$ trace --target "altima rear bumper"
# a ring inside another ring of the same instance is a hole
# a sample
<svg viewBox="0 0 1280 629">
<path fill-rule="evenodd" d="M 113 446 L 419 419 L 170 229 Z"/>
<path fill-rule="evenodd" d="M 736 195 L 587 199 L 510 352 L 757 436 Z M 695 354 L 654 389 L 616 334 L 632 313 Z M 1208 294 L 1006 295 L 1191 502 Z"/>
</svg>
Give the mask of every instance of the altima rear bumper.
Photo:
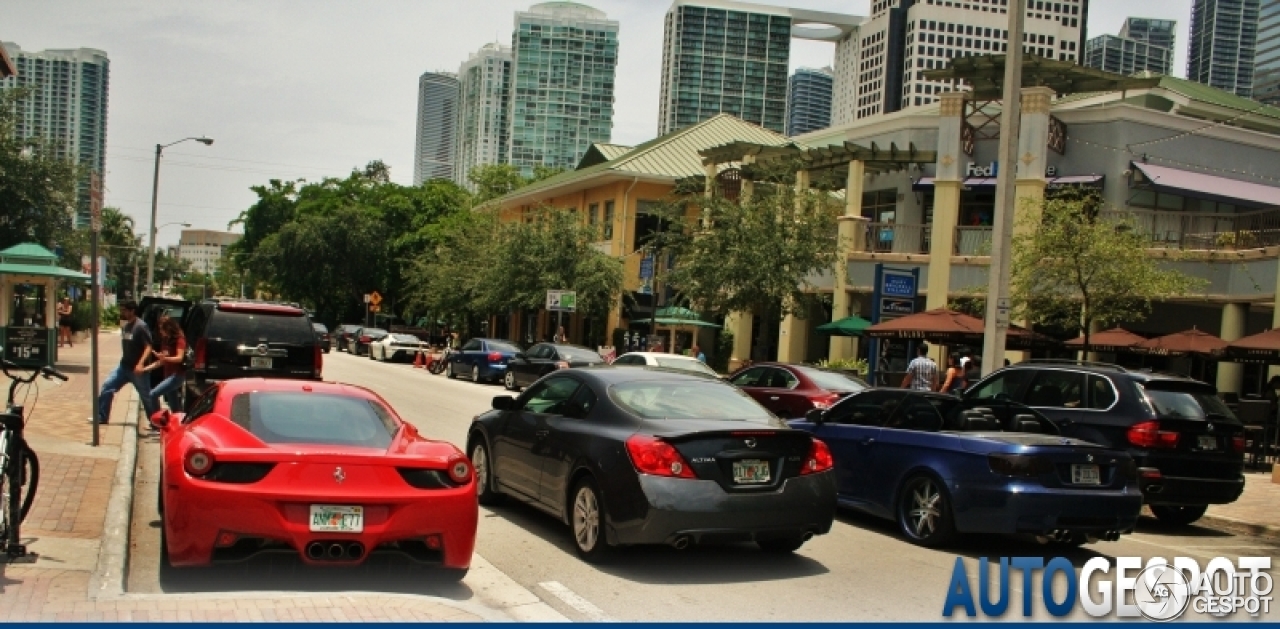
<svg viewBox="0 0 1280 629">
<path fill-rule="evenodd" d="M 836 485 L 833 472 L 787 479 L 780 489 L 756 493 L 727 493 L 716 481 L 669 478 L 640 474 L 640 485 L 648 504 L 643 518 L 611 525 L 614 541 L 621 544 L 667 544 L 684 537 L 695 543 L 749 541 L 825 534 L 830 530 L 836 509 Z"/>
<path fill-rule="evenodd" d="M 956 528 L 964 533 L 1038 534 L 1064 530 L 1078 533 L 1111 531 L 1128 532 L 1135 528 L 1142 503 L 1142 496 L 1135 486 L 1114 490 L 1053 489 L 1029 484 L 951 488 Z"/>
</svg>

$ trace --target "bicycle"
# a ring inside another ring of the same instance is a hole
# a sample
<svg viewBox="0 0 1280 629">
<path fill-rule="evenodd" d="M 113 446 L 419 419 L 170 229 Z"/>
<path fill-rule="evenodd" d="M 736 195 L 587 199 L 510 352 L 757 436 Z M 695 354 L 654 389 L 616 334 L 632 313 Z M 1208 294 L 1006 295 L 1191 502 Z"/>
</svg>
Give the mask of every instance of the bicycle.
<svg viewBox="0 0 1280 629">
<path fill-rule="evenodd" d="M 433 375 L 438 375 L 444 372 L 450 357 L 457 353 L 457 350 L 450 348 L 446 348 L 442 355 L 431 362 L 428 368 L 428 372 Z"/>
<path fill-rule="evenodd" d="M 8 369 L 25 369 L 19 365 L 0 358 L 0 371 L 12 381 L 9 389 L 5 412 L 0 415 L 0 547 L 10 559 L 27 556 L 26 547 L 21 543 L 20 525 L 30 510 L 38 487 L 39 475 L 39 460 L 24 438 L 25 408 L 14 403 L 18 385 L 31 385 L 38 375 L 47 379 L 56 378 L 66 382 L 68 377 L 55 369 L 45 366 L 32 371 L 28 377 L 14 376 Z M 22 496 L 23 485 L 27 487 L 26 495 Z"/>
</svg>

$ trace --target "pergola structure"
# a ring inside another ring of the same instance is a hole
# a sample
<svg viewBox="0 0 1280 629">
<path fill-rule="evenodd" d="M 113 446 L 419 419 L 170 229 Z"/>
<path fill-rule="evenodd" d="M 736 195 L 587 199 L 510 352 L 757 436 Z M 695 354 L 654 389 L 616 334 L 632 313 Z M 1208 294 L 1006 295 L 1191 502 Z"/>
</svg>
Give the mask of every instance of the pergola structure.
<svg viewBox="0 0 1280 629">
<path fill-rule="evenodd" d="M 1022 88 L 1037 87 L 1046 87 L 1054 90 L 1057 95 L 1122 91 L 1150 88 L 1159 84 L 1159 78 L 1131 77 L 1086 67 L 1069 62 L 1028 55 L 1023 60 Z M 997 101 L 1002 99 L 1007 55 L 995 54 L 954 58 L 946 68 L 923 71 L 926 80 L 939 81 L 962 81 L 971 88 L 970 97 L 977 101 Z"/>
</svg>

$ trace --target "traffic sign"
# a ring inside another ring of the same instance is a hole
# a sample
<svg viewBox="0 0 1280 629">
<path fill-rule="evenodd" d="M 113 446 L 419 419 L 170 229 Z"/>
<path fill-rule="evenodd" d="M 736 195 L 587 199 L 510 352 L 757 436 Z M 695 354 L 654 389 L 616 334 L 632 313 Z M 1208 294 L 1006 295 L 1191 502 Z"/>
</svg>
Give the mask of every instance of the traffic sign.
<svg viewBox="0 0 1280 629">
<path fill-rule="evenodd" d="M 370 303 L 376 306 L 380 304 L 382 300 L 382 296 L 375 290 L 370 292 Z"/>
<path fill-rule="evenodd" d="M 380 312 L 380 306 L 375 304 L 370 306 L 370 311 L 374 313 L 376 313 Z"/>
<path fill-rule="evenodd" d="M 576 309 L 576 292 L 572 291 L 567 291 L 553 290 L 547 292 L 547 297 L 546 308 L 549 311 L 566 312 L 574 312 Z"/>
</svg>

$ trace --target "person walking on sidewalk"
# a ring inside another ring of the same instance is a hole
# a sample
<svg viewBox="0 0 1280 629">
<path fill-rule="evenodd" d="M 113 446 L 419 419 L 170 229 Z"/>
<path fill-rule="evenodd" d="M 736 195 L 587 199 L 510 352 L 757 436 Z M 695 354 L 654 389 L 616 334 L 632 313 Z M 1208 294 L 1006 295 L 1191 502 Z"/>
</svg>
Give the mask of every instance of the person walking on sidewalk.
<svg viewBox="0 0 1280 629">
<path fill-rule="evenodd" d="M 97 417 L 89 419 L 105 425 L 109 422 L 111 407 L 115 394 L 127 384 L 133 384 L 148 418 L 157 410 L 150 388 L 150 375 L 146 370 L 146 361 L 150 354 L 151 344 L 151 334 L 145 323 L 137 315 L 137 303 L 130 300 L 120 305 L 122 346 L 123 352 L 120 362 L 104 381 L 98 401 Z"/>
<path fill-rule="evenodd" d="M 158 325 L 161 352 L 155 353 L 156 361 L 146 367 L 147 372 L 162 367 L 165 379 L 151 391 L 154 406 L 158 409 L 160 400 L 164 399 L 170 411 L 180 413 L 180 389 L 185 379 L 185 368 L 184 364 L 187 345 L 183 331 L 177 322 L 166 313 L 161 315 Z"/>
<path fill-rule="evenodd" d="M 72 348 L 72 321 L 73 308 L 70 299 L 64 296 L 57 306 L 56 312 L 59 331 L 58 340 L 58 347 L 65 345 Z"/>
<path fill-rule="evenodd" d="M 938 389 L 939 372 L 937 364 L 928 356 L 928 345 L 921 342 L 917 348 L 917 358 L 911 361 L 907 369 L 907 373 L 902 384 L 902 388 L 923 391 L 934 391 Z"/>
</svg>

